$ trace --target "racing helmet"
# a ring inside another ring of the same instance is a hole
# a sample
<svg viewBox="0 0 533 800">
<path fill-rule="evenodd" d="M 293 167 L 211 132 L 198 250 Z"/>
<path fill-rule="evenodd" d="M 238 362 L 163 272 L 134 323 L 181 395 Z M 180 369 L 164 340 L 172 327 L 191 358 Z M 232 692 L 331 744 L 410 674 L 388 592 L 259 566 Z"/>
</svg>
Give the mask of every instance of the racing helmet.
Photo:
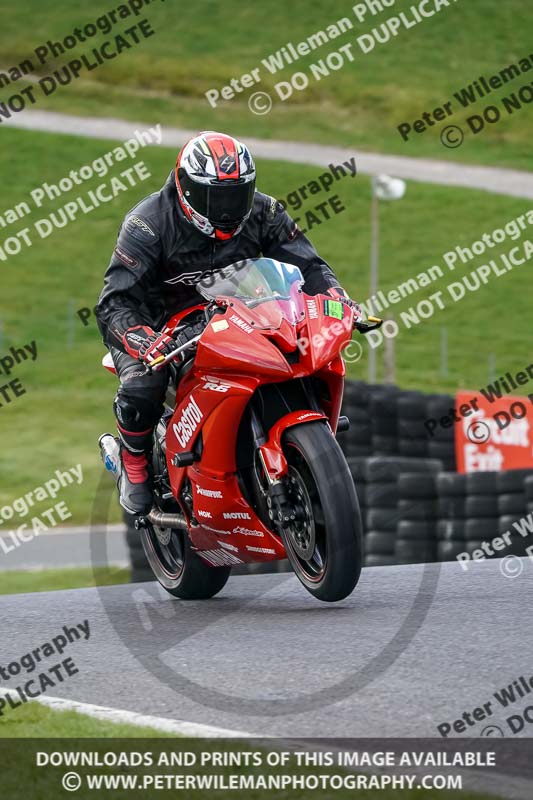
<svg viewBox="0 0 533 800">
<path fill-rule="evenodd" d="M 254 198 L 256 175 L 254 161 L 247 147 L 232 136 L 212 131 L 204 131 L 191 139 L 183 146 L 177 158 L 175 176 L 179 203 L 187 219 L 202 233 L 208 237 L 223 241 L 230 239 L 238 234 L 251 213 Z"/>
</svg>

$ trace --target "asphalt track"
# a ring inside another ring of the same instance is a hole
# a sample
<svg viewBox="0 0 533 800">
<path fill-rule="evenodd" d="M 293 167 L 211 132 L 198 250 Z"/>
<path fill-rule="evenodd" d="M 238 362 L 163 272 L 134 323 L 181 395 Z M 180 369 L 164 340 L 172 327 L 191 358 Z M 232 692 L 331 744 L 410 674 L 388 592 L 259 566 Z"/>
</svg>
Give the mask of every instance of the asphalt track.
<svg viewBox="0 0 533 800">
<path fill-rule="evenodd" d="M 533 673 L 533 643 L 530 606 L 533 565 L 528 558 L 515 562 L 512 578 L 502 574 L 501 561 L 474 562 L 466 572 L 456 563 L 365 569 L 353 596 L 338 604 L 321 604 L 308 595 L 292 575 L 235 576 L 217 599 L 200 602 L 177 601 L 151 583 L 0 597 L 0 666 L 5 666 L 60 634 L 63 626 L 89 620 L 91 638 L 70 643 L 60 658 L 71 657 L 80 671 L 49 693 L 78 701 L 266 736 L 308 738 L 439 737 L 437 727 L 491 701 L 493 713 L 461 734 L 467 738 L 491 735 L 486 730 L 488 723 L 511 737 L 506 718 L 533 704 L 533 692 L 507 708 L 500 707 L 492 695 L 522 675 L 528 680 Z M 531 798 L 532 766 L 520 760 L 503 779 L 506 797 Z M 484 789 L 503 785 L 480 775 L 476 787 Z M 518 736 L 532 736 L 533 725 L 527 724 Z M 39 671 L 61 660 L 55 656 L 39 666 Z M 0 681 L 9 690 L 21 680 Z"/>
<path fill-rule="evenodd" d="M 154 583 L 0 597 L 0 665 L 11 662 L 60 633 L 62 626 L 90 620 L 91 639 L 72 643 L 65 652 L 73 658 L 81 672 L 50 693 L 66 698 L 271 736 L 424 737 L 438 736 L 437 726 L 492 699 L 495 714 L 467 729 L 464 736 L 479 736 L 488 722 L 506 729 L 505 718 L 527 704 L 528 698 L 508 709 L 499 708 L 491 694 L 523 675 L 528 679 L 533 673 L 533 637 L 531 633 L 531 586 L 533 563 L 522 558 L 522 573 L 513 578 L 503 576 L 499 561 L 477 562 L 465 573 L 457 563 L 364 569 L 358 588 L 349 599 L 337 604 L 321 604 L 308 595 L 292 575 L 265 575 L 233 578 L 217 599 L 186 603 L 160 593 Z M 533 725 L 526 725 L 521 735 L 533 735 Z"/>
</svg>

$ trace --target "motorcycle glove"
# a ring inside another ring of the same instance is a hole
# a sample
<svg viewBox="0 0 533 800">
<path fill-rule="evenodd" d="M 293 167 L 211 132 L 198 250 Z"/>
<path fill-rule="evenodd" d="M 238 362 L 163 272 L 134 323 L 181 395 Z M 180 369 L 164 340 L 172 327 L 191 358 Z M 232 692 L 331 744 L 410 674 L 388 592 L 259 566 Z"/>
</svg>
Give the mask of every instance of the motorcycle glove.
<svg viewBox="0 0 533 800">
<path fill-rule="evenodd" d="M 150 365 L 161 356 L 166 356 L 176 348 L 176 343 L 171 337 L 166 334 L 153 331 L 150 327 L 138 325 L 128 329 L 123 335 L 122 340 L 126 351 L 131 357 L 141 361 L 146 364 Z"/>
</svg>

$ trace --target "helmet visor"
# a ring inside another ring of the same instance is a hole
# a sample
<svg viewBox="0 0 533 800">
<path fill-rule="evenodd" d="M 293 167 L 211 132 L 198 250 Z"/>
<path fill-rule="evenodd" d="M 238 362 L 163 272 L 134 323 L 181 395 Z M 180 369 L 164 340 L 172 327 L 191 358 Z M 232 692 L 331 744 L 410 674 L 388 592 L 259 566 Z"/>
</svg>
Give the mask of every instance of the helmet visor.
<svg viewBox="0 0 533 800">
<path fill-rule="evenodd" d="M 225 226 L 231 223 L 240 224 L 252 208 L 255 189 L 255 180 L 246 182 L 242 179 L 235 181 L 225 181 L 221 183 L 213 184 L 202 183 L 192 180 L 185 172 L 180 170 L 179 178 L 182 190 L 187 200 L 195 211 L 208 219 L 215 226 L 219 223 Z"/>
</svg>

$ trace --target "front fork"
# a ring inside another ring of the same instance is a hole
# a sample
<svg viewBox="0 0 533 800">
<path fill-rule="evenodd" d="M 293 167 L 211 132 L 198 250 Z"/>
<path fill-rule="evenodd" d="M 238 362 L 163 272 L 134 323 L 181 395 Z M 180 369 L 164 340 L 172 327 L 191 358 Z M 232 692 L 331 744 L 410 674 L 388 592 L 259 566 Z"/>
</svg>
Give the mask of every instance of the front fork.
<svg viewBox="0 0 533 800">
<path fill-rule="evenodd" d="M 296 520 L 298 513 L 289 500 L 284 479 L 288 472 L 288 465 L 282 448 L 281 439 L 284 432 L 288 427 L 316 420 L 328 419 L 323 413 L 312 411 L 291 412 L 277 421 L 271 429 L 267 440 L 261 423 L 253 408 L 251 414 L 252 432 L 255 450 L 264 478 L 259 474 L 257 460 L 254 459 L 256 478 L 259 486 L 265 497 L 268 510 L 268 514 L 272 524 L 277 530 L 289 528 Z"/>
</svg>

